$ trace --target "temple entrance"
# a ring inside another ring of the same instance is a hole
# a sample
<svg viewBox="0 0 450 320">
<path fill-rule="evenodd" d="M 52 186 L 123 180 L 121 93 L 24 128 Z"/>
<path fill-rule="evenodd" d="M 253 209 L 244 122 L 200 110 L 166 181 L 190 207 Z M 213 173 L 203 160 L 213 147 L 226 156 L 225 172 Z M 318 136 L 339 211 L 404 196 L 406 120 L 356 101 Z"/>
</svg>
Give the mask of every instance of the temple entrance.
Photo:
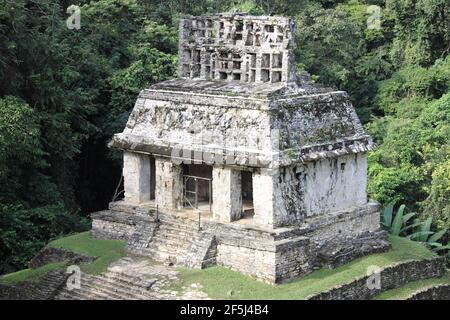
<svg viewBox="0 0 450 320">
<path fill-rule="evenodd" d="M 196 209 L 204 211 L 211 211 L 212 199 L 212 166 L 201 164 L 183 164 L 183 206 L 186 208 Z"/>
<path fill-rule="evenodd" d="M 241 171 L 242 204 L 242 217 L 243 219 L 248 218 L 252 218 L 254 214 L 253 197 L 253 185 L 252 172 L 248 171 Z"/>
</svg>

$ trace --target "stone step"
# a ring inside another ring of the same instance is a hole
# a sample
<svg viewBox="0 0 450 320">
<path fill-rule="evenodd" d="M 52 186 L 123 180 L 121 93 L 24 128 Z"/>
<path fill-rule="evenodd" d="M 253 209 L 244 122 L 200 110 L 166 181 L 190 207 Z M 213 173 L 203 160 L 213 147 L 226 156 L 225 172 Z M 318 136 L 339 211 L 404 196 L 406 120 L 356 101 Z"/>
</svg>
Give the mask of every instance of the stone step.
<svg viewBox="0 0 450 320">
<path fill-rule="evenodd" d="M 95 292 L 91 292 L 87 287 L 82 286 L 80 289 L 75 289 L 71 290 L 65 289 L 58 294 L 55 298 L 57 300 L 92 300 L 105 299 L 105 296 L 99 295 Z"/>
<path fill-rule="evenodd" d="M 151 294 L 151 287 L 157 283 L 157 279 L 145 280 L 141 279 L 137 279 L 137 280 L 133 277 L 129 277 L 126 275 L 121 274 L 119 275 L 116 274 L 114 275 L 105 274 L 101 279 L 101 280 L 118 286 L 124 289 L 130 288 L 131 291 L 137 294 Z"/>
<path fill-rule="evenodd" d="M 150 297 L 141 293 L 143 292 L 132 286 L 128 287 L 117 284 L 119 283 L 114 283 L 114 281 L 109 281 L 105 278 L 100 277 L 83 285 L 91 292 L 97 293 L 104 296 L 108 298 L 127 299 L 147 299 Z"/>
<path fill-rule="evenodd" d="M 153 299 L 151 291 L 147 290 L 146 287 L 145 280 L 140 277 L 112 271 L 108 271 L 104 274 L 99 276 L 84 274 L 82 276 L 80 289 L 69 290 L 65 288 L 56 296 L 56 299 L 85 300 L 85 299 L 94 300 L 131 299 L 135 300 L 140 299 Z"/>
<path fill-rule="evenodd" d="M 198 227 L 198 221 L 185 218 L 179 218 L 171 216 L 160 216 L 159 220 L 161 224 L 168 224 L 178 226 L 185 229 L 197 229 Z"/>
<path fill-rule="evenodd" d="M 71 293 L 75 293 L 78 297 L 88 299 L 94 299 L 92 298 L 101 299 L 148 299 L 149 296 L 142 294 L 142 288 L 137 289 L 133 286 L 127 286 L 121 285 L 118 281 L 117 283 L 112 280 L 106 278 L 94 276 L 83 282 L 80 289 L 72 290 Z"/>
<path fill-rule="evenodd" d="M 121 281 L 125 283 L 132 284 L 140 283 L 146 280 L 139 276 L 134 275 L 132 274 L 114 271 L 114 269 L 112 268 L 108 268 L 107 272 L 102 276 L 114 278 L 119 281 Z"/>
<path fill-rule="evenodd" d="M 158 235 L 151 243 L 150 241 L 148 248 L 156 248 L 163 247 L 168 246 L 166 247 L 181 248 L 188 247 L 192 240 L 192 238 L 188 239 L 179 239 L 171 237 L 163 236 Z"/>
<path fill-rule="evenodd" d="M 181 226 L 167 223 L 168 224 L 161 224 L 158 229 L 159 230 L 166 230 L 170 232 L 177 232 L 187 234 L 191 234 L 196 233 L 198 232 L 198 228 L 197 226 L 194 228 L 185 228 Z"/>
<path fill-rule="evenodd" d="M 169 223 L 161 223 L 158 228 L 158 230 L 165 230 L 182 233 L 187 234 L 189 234 L 198 232 L 198 226 L 192 227 L 186 227 L 182 225 L 173 224 Z"/>
</svg>

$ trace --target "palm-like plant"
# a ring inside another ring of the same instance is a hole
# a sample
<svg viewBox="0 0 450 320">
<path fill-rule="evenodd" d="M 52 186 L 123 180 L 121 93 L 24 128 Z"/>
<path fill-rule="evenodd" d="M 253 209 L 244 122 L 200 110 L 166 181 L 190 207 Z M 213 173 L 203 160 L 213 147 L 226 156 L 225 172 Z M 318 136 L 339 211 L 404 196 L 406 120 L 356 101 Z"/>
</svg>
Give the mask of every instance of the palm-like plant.
<svg viewBox="0 0 450 320">
<path fill-rule="evenodd" d="M 417 217 L 417 213 L 413 212 L 405 214 L 406 206 L 402 204 L 394 215 L 394 209 L 395 203 L 391 203 L 382 209 L 381 214 L 381 223 L 384 229 L 388 231 L 391 234 L 397 236 L 405 236 L 410 240 L 422 242 L 431 247 L 435 251 L 447 250 L 450 249 L 450 244 L 445 245 L 439 242 L 447 232 L 447 229 L 436 232 L 431 231 L 432 222 L 432 218 L 429 218 L 424 221 L 420 221 Z M 416 218 L 411 223 L 410 222 L 412 218 Z"/>
<path fill-rule="evenodd" d="M 404 233 L 408 230 L 415 227 L 415 224 L 411 225 L 407 225 L 409 220 L 418 215 L 413 212 L 405 214 L 406 205 L 401 205 L 397 211 L 394 215 L 394 207 L 395 203 L 391 203 L 382 209 L 381 214 L 381 223 L 384 228 L 392 235 L 399 236 Z"/>
</svg>

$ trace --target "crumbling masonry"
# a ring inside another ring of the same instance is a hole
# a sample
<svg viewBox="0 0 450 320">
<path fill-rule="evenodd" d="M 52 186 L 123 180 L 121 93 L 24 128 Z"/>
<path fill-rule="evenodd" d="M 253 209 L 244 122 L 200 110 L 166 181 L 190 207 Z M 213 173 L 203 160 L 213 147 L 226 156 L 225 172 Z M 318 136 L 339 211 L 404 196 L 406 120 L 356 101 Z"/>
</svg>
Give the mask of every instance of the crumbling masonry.
<svg viewBox="0 0 450 320">
<path fill-rule="evenodd" d="M 225 266 L 268 282 L 278 282 L 302 276 L 319 267 L 334 267 L 362 255 L 385 250 L 389 247 L 385 234 L 379 228 L 379 204 L 368 202 L 366 192 L 367 152 L 374 148 L 371 138 L 364 131 L 347 94 L 311 84 L 307 76 L 296 76 L 293 58 L 295 27 L 291 19 L 280 17 L 258 17 L 241 14 L 222 14 L 181 20 L 180 33 L 178 78 L 153 85 L 140 93 L 124 130 L 112 138 L 110 146 L 124 151 L 124 199 L 110 204 L 109 210 L 92 214 L 94 237 L 127 240 L 133 252 L 179 265 L 201 268 L 216 264 Z"/>
</svg>

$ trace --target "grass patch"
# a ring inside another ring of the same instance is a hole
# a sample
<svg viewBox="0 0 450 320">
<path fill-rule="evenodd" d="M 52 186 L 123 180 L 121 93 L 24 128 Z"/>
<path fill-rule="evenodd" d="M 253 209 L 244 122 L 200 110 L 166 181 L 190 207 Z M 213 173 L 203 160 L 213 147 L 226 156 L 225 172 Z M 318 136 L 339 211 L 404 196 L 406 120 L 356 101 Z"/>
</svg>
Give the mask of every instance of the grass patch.
<svg viewBox="0 0 450 320">
<path fill-rule="evenodd" d="M 97 259 L 90 263 L 85 263 L 80 265 L 81 270 L 87 273 L 97 275 L 107 270 L 108 265 L 124 256 L 126 253 L 126 242 L 117 240 L 100 240 L 92 238 L 90 232 L 81 233 L 58 239 L 49 243 L 48 247 L 59 248 L 81 254 L 91 256 L 97 257 Z"/>
<path fill-rule="evenodd" d="M 408 283 L 401 287 L 394 289 L 386 291 L 380 294 L 373 298 L 375 300 L 401 300 L 405 299 L 412 294 L 417 291 L 424 288 L 436 285 L 445 284 L 450 285 L 450 272 L 447 272 L 443 277 L 439 278 L 434 278 L 416 281 Z"/>
<path fill-rule="evenodd" d="M 47 247 L 60 248 L 69 251 L 89 256 L 98 257 L 93 262 L 80 264 L 81 270 L 87 273 L 97 275 L 107 270 L 108 265 L 126 255 L 126 242 L 115 240 L 98 240 L 92 238 L 90 232 L 83 232 L 55 240 L 49 243 Z M 37 281 L 50 271 L 55 269 L 64 267 L 66 263 L 61 262 L 50 263 L 35 269 L 26 269 L 4 275 L 0 277 L 0 284 L 14 284 L 25 281 Z"/>
<path fill-rule="evenodd" d="M 64 262 L 59 262 L 55 263 L 51 263 L 35 269 L 30 269 L 32 268 L 22 270 L 4 275 L 0 277 L 0 284 L 8 285 L 15 284 L 25 281 L 31 282 L 35 282 L 39 281 L 42 277 L 50 271 L 60 268 L 64 266 Z"/>
<path fill-rule="evenodd" d="M 249 277 L 222 267 L 213 267 L 202 270 L 180 268 L 180 280 L 179 287 L 188 286 L 193 283 L 199 283 L 203 286 L 203 290 L 213 299 L 303 299 L 312 294 L 327 290 L 337 285 L 349 282 L 355 278 L 365 275 L 369 266 L 375 265 L 380 267 L 384 267 L 402 261 L 413 259 L 425 259 L 434 257 L 433 253 L 420 243 L 414 242 L 404 238 L 396 237 L 391 236 L 390 240 L 392 244 L 392 249 L 384 253 L 375 254 L 357 259 L 345 265 L 335 269 L 323 269 L 316 271 L 301 279 L 284 284 L 274 285 L 266 284 Z"/>
</svg>

